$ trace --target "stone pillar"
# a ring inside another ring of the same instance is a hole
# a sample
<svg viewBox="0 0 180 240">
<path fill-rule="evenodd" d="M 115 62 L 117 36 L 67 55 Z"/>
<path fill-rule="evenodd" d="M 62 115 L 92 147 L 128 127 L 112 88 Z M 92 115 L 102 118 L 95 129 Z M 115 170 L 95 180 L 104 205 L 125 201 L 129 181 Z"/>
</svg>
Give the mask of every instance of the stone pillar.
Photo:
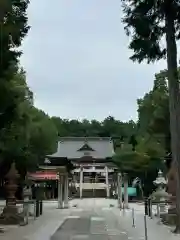
<svg viewBox="0 0 180 240">
<path fill-rule="evenodd" d="M 83 184 L 83 169 L 81 165 L 80 170 L 80 198 L 82 198 Z"/>
<path fill-rule="evenodd" d="M 128 177 L 126 173 L 124 175 L 124 207 L 123 205 L 124 209 L 128 209 L 129 208 L 128 199 Z"/>
<path fill-rule="evenodd" d="M 64 186 L 64 208 L 68 208 L 69 206 L 68 198 L 69 196 L 69 184 L 68 173 L 65 177 Z"/>
<path fill-rule="evenodd" d="M 122 206 L 122 174 L 120 173 L 118 173 L 117 183 L 118 189 L 117 188 L 118 192 L 118 206 L 121 210 Z"/>
<path fill-rule="evenodd" d="M 110 196 L 109 185 L 109 179 L 108 172 L 108 168 L 106 165 L 105 170 L 106 174 L 105 172 L 106 176 L 106 186 L 107 198 L 111 197 Z"/>
<path fill-rule="evenodd" d="M 62 174 L 61 176 L 59 172 L 58 188 L 58 208 L 61 209 L 63 208 L 63 177 Z"/>
<path fill-rule="evenodd" d="M 28 224 L 29 213 L 30 207 L 29 203 L 28 203 L 30 199 L 31 194 L 31 190 L 30 187 L 25 187 L 23 190 L 23 195 L 24 199 L 23 208 L 24 218 L 25 224 Z"/>
</svg>

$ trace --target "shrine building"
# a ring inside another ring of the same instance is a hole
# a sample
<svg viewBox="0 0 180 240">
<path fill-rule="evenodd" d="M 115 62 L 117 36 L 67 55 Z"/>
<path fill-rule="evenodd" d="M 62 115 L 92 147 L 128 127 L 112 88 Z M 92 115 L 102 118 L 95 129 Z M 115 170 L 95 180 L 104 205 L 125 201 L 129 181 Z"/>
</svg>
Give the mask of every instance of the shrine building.
<svg viewBox="0 0 180 240">
<path fill-rule="evenodd" d="M 70 192 L 71 186 L 73 185 L 76 192 L 76 196 L 81 198 L 86 197 L 110 197 L 115 182 L 114 177 L 115 179 L 116 166 L 112 163 L 112 158 L 115 153 L 114 150 L 114 145 L 112 139 L 108 137 L 63 137 L 59 139 L 57 151 L 51 155 L 47 155 L 44 164 L 39 166 L 42 176 L 42 171 L 48 177 L 49 174 L 51 176 L 51 180 L 58 181 L 58 204 L 59 208 L 68 207 L 68 199 Z M 33 174 L 29 177 L 33 178 Z M 34 174 L 34 179 L 37 178 Z"/>
</svg>

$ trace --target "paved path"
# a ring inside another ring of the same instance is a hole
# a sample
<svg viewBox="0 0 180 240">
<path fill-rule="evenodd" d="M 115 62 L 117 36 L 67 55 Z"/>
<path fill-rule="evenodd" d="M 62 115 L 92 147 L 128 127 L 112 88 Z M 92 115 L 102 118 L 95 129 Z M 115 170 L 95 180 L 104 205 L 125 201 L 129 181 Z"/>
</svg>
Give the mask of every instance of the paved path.
<svg viewBox="0 0 180 240">
<path fill-rule="evenodd" d="M 61 240 L 59 239 L 68 240 L 121 240 L 125 240 L 132 239 L 133 236 L 128 234 L 125 230 L 120 224 L 116 215 L 108 208 L 102 208 L 95 206 L 91 208 L 82 209 L 81 211 L 73 212 L 71 214 L 66 220 L 63 224 L 56 232 L 50 240 Z"/>
<path fill-rule="evenodd" d="M 124 216 L 120 216 L 120 212 L 117 208 L 116 201 L 103 199 L 86 199 L 82 200 L 77 200 L 77 204 L 78 208 L 70 214 L 63 224 L 63 225 L 58 228 L 56 232 L 52 237 L 51 240 L 61 240 L 59 239 L 68 240 L 112 240 L 126 240 L 131 239 L 140 240 L 144 239 L 144 232 L 142 231 L 134 237 L 134 233 L 135 232 L 131 231 L 132 227 L 131 222 L 123 224 Z M 128 217 L 130 220 L 132 219 Z"/>
<path fill-rule="evenodd" d="M 56 232 L 52 237 L 51 240 L 61 240 L 59 239 L 68 240 L 106 240 L 141 240 L 145 239 L 144 228 L 144 207 L 137 204 L 130 204 L 130 208 L 131 207 L 135 208 L 135 229 L 132 225 L 132 210 L 120 211 L 117 207 L 117 201 L 104 199 L 85 199 L 83 200 L 77 200 L 78 208 L 70 214 L 62 226 L 59 227 Z M 155 239 L 164 240 L 176 240 L 180 237 L 172 234 L 168 228 L 163 225 L 157 224 L 158 220 L 156 219 L 151 219 L 147 218 L 148 232 L 148 240 L 157 240 Z"/>
<path fill-rule="evenodd" d="M 56 209 L 58 203 L 47 203 L 45 207 L 43 216 L 32 223 L 25 227 L 17 227 L 2 235 L 0 233 L 0 240 L 66 240 L 132 240 L 144 240 L 143 206 L 136 204 L 132 205 L 135 210 L 135 228 L 132 227 L 132 223 L 131 210 L 121 211 L 117 208 L 117 200 L 99 199 L 84 199 L 82 200 L 72 200 L 70 209 L 63 210 Z M 148 240 L 175 240 L 179 239 L 179 236 L 175 236 L 171 234 L 168 228 L 163 226 L 158 225 L 156 219 L 153 220 L 147 219 L 148 229 Z"/>
<path fill-rule="evenodd" d="M 44 204 L 44 210 L 43 215 L 35 220 L 31 221 L 28 225 L 22 227 L 20 226 L 5 226 L 6 231 L 2 235 L 0 232 L 0 240 L 49 240 L 51 236 L 56 230 L 64 221 L 69 215 L 71 213 L 72 209 L 66 209 L 60 210 L 62 209 L 57 209 L 57 202 L 49 202 Z"/>
</svg>

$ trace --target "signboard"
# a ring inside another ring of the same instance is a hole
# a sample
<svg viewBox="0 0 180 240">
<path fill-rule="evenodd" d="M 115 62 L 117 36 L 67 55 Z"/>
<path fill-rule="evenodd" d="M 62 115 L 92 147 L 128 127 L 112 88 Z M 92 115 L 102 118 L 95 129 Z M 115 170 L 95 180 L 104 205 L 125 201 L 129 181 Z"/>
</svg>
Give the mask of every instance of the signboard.
<svg viewBox="0 0 180 240">
<path fill-rule="evenodd" d="M 133 187 L 128 187 L 128 196 L 132 197 L 136 197 L 137 195 L 137 189 Z M 124 194 L 124 187 L 122 187 L 122 194 Z"/>
</svg>

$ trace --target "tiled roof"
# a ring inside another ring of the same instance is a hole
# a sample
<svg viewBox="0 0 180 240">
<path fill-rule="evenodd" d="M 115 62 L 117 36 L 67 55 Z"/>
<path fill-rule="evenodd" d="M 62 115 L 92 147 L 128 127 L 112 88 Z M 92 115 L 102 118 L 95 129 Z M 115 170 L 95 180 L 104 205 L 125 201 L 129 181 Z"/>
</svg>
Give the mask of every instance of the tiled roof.
<svg viewBox="0 0 180 240">
<path fill-rule="evenodd" d="M 88 153 L 88 155 L 93 157 L 94 158 L 111 158 L 114 154 L 114 152 L 113 141 L 109 138 L 89 137 L 63 137 L 65 138 L 60 138 L 60 140 L 58 143 L 58 148 L 57 152 L 51 155 L 48 155 L 48 157 L 52 157 L 69 158 L 69 159 L 80 158 L 84 156 Z M 83 150 L 85 151 L 78 151 L 86 144 L 90 147 L 88 148 L 92 148 L 95 151 L 89 151 Z"/>
</svg>

